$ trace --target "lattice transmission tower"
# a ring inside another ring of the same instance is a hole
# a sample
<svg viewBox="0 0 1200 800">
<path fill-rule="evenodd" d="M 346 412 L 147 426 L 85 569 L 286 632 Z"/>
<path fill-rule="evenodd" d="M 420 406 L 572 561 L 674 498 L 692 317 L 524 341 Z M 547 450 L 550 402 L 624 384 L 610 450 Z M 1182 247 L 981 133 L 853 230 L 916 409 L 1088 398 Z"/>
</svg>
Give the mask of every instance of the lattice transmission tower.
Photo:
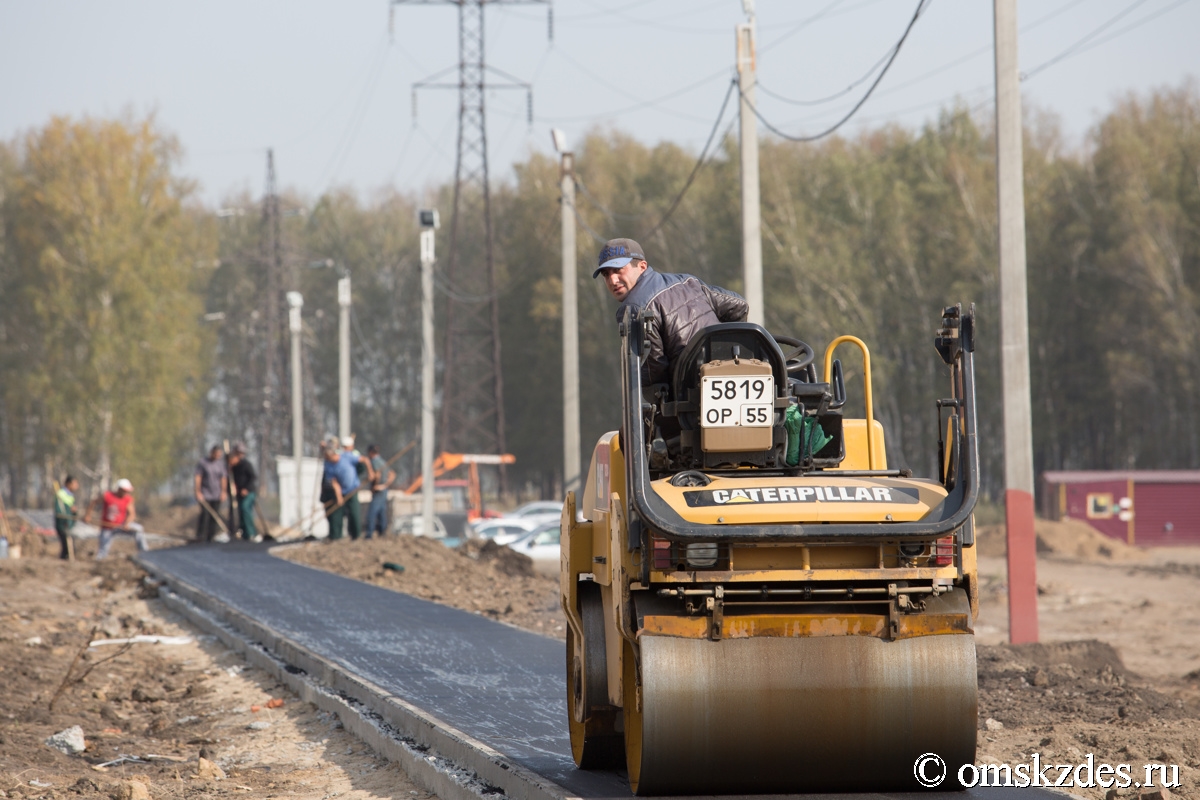
<svg viewBox="0 0 1200 800">
<path fill-rule="evenodd" d="M 458 64 L 413 84 L 414 126 L 417 89 L 456 89 L 460 95 L 454 190 L 447 264 L 440 287 L 447 296 L 445 319 L 440 449 L 461 452 L 505 452 L 506 444 L 499 311 L 490 198 L 485 92 L 495 89 L 517 89 L 526 91 L 528 117 L 532 118 L 531 86 L 485 63 L 485 9 L 486 5 L 550 4 L 550 0 L 391 0 L 390 11 L 397 5 L 453 5 L 458 7 Z M 458 82 L 438 80 L 456 69 Z"/>
</svg>

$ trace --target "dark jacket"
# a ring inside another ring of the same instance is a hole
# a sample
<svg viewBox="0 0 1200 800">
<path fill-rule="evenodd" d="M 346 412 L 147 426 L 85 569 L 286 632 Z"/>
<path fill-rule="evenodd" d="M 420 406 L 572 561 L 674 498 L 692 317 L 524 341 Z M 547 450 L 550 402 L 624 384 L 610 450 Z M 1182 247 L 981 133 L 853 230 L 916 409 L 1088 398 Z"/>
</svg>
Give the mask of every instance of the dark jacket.
<svg viewBox="0 0 1200 800">
<path fill-rule="evenodd" d="M 235 488 L 239 496 L 243 489 L 249 493 L 256 493 L 257 489 L 258 479 L 256 471 L 247 458 L 243 457 L 237 464 L 230 469 Z"/>
<path fill-rule="evenodd" d="M 620 323 L 627 306 L 634 306 L 641 313 L 651 310 L 658 321 L 647 327 L 646 333 L 649 343 L 649 355 L 642 368 L 643 385 L 669 382 L 671 364 L 695 334 L 706 327 L 720 323 L 744 321 L 748 313 L 748 302 L 735 292 L 707 284 L 695 276 L 684 274 L 660 273 L 648 266 L 634 287 L 621 303 L 616 316 Z"/>
</svg>

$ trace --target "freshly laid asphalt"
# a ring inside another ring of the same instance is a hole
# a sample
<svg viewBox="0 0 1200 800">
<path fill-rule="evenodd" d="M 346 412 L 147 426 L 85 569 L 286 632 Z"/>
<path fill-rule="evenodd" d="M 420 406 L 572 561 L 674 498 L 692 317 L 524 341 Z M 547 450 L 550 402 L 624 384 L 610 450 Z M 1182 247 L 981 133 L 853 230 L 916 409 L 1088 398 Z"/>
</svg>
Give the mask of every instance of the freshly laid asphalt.
<svg viewBox="0 0 1200 800">
<path fill-rule="evenodd" d="M 262 546 L 191 546 L 145 552 L 142 560 L 239 610 L 292 641 L 374 683 L 510 757 L 514 761 L 585 797 L 629 796 L 627 783 L 614 773 L 583 772 L 574 768 L 566 723 L 563 642 L 498 623 L 476 615 L 273 557 Z"/>
<path fill-rule="evenodd" d="M 621 774 L 577 770 L 572 761 L 566 719 L 563 642 L 489 620 L 483 617 L 270 556 L 265 546 L 231 544 L 222 546 L 188 546 L 141 553 L 141 559 L 169 580 L 172 576 L 227 604 L 290 640 L 372 682 L 581 797 L 630 797 L 627 783 Z M 976 788 L 949 797 L 969 796 L 984 800 L 1063 797 L 1042 789 Z M 871 797 L 905 798 L 899 793 Z M 848 800 L 857 795 L 837 795 Z"/>
</svg>

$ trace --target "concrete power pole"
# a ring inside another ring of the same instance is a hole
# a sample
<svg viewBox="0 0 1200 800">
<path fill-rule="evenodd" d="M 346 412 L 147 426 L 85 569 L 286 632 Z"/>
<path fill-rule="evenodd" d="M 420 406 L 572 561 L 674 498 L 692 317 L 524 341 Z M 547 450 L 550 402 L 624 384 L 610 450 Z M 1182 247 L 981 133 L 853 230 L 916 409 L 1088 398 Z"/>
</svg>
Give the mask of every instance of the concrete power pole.
<svg viewBox="0 0 1200 800">
<path fill-rule="evenodd" d="M 567 150 L 565 138 L 561 130 L 553 129 L 552 134 L 556 149 L 560 154 L 562 267 L 563 415 L 564 458 L 563 463 L 563 493 L 580 490 L 581 460 L 579 374 L 579 347 L 577 281 L 577 260 L 575 206 L 575 186 L 573 170 L 573 152 Z"/>
<path fill-rule="evenodd" d="M 739 87 L 741 191 L 742 219 L 742 248 L 745 297 L 749 305 L 748 321 L 763 325 L 765 320 L 763 290 L 760 197 L 760 186 L 757 123 L 754 111 L 756 78 L 755 49 L 755 20 L 753 0 L 742 0 L 749 21 L 736 27 L 736 57 Z"/>
<path fill-rule="evenodd" d="M 305 515 L 303 496 L 302 458 L 303 454 L 302 375 L 301 335 L 303 296 L 295 291 L 286 293 L 289 307 L 289 325 L 291 345 L 291 380 L 293 460 L 295 467 L 295 494 L 297 526 L 301 525 Z"/>
<path fill-rule="evenodd" d="M 998 218 L 1003 398 L 1005 449 L 1006 510 L 1010 643 L 1037 642 L 1038 636 L 1035 533 L 1034 528 L 1034 475 L 1032 445 L 1030 372 L 1029 366 L 1021 104 L 1019 80 L 1017 0 L 994 0 Z"/>
<path fill-rule="evenodd" d="M 350 326 L 351 280 L 348 275 L 338 280 L 339 333 L 339 436 L 343 438 L 351 435 L 350 376 Z"/>
<path fill-rule="evenodd" d="M 421 426 L 422 494 L 422 533 L 427 536 L 432 535 L 434 530 L 434 509 L 435 481 L 433 465 L 434 453 L 435 356 L 434 345 L 434 292 L 433 267 L 435 260 L 435 233 L 440 224 L 437 210 L 422 209 L 418 213 L 420 228 L 420 252 L 422 295 L 422 403 Z"/>
<path fill-rule="evenodd" d="M 272 149 L 267 150 L 267 173 L 262 212 L 262 258 L 266 273 L 265 300 L 266 329 L 263 337 L 262 394 L 258 425 L 259 475 L 263 476 L 261 488 L 266 489 L 270 484 L 265 478 L 270 462 L 270 452 L 275 449 L 282 450 L 283 436 L 283 376 L 280 364 L 283 347 L 283 330 L 279 302 L 287 288 L 284 284 L 281 230 L 281 211 Z"/>
</svg>

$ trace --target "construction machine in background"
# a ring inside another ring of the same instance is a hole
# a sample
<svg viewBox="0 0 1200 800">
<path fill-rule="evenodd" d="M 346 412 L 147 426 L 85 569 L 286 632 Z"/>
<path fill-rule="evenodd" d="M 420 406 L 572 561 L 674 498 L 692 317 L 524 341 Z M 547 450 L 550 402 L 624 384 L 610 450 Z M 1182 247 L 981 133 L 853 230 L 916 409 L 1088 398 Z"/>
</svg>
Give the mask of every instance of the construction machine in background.
<svg viewBox="0 0 1200 800">
<path fill-rule="evenodd" d="M 462 503 L 465 498 L 466 522 L 473 522 L 490 515 L 484 507 L 478 465 L 507 465 L 515 463 L 515 456 L 511 454 L 468 454 L 443 452 L 438 454 L 433 463 L 434 478 L 439 478 L 464 465 L 468 465 L 468 477 L 465 482 L 457 481 L 435 481 L 435 490 L 444 489 L 456 494 L 454 506 L 457 511 Z M 402 491 L 406 494 L 411 495 L 422 489 L 423 475 L 419 475 Z M 456 497 L 465 489 L 466 498 Z"/>
<path fill-rule="evenodd" d="M 572 751 L 580 768 L 626 768 L 632 790 L 639 795 L 922 789 L 917 777 L 936 778 L 935 753 L 953 773 L 976 756 L 977 692 L 973 620 L 979 607 L 972 513 L 980 486 L 974 379 L 974 308 L 945 308 L 933 345 L 948 368 L 949 395 L 935 401 L 939 424 L 938 476 L 924 479 L 888 466 L 883 427 L 873 416 L 870 358 L 866 344 L 852 336 L 837 337 L 824 352 L 823 374 L 818 377 L 812 347 L 748 323 L 713 325 L 696 336 L 672 365 L 671 384 L 642 386 L 645 320 L 630 308 L 620 326 L 623 423 L 596 444 L 583 494 L 568 493 L 562 516 L 561 593 L 568 624 L 566 678 Z M 845 343 L 861 350 L 863 418 L 846 417 L 846 379 L 833 351 Z"/>
</svg>

